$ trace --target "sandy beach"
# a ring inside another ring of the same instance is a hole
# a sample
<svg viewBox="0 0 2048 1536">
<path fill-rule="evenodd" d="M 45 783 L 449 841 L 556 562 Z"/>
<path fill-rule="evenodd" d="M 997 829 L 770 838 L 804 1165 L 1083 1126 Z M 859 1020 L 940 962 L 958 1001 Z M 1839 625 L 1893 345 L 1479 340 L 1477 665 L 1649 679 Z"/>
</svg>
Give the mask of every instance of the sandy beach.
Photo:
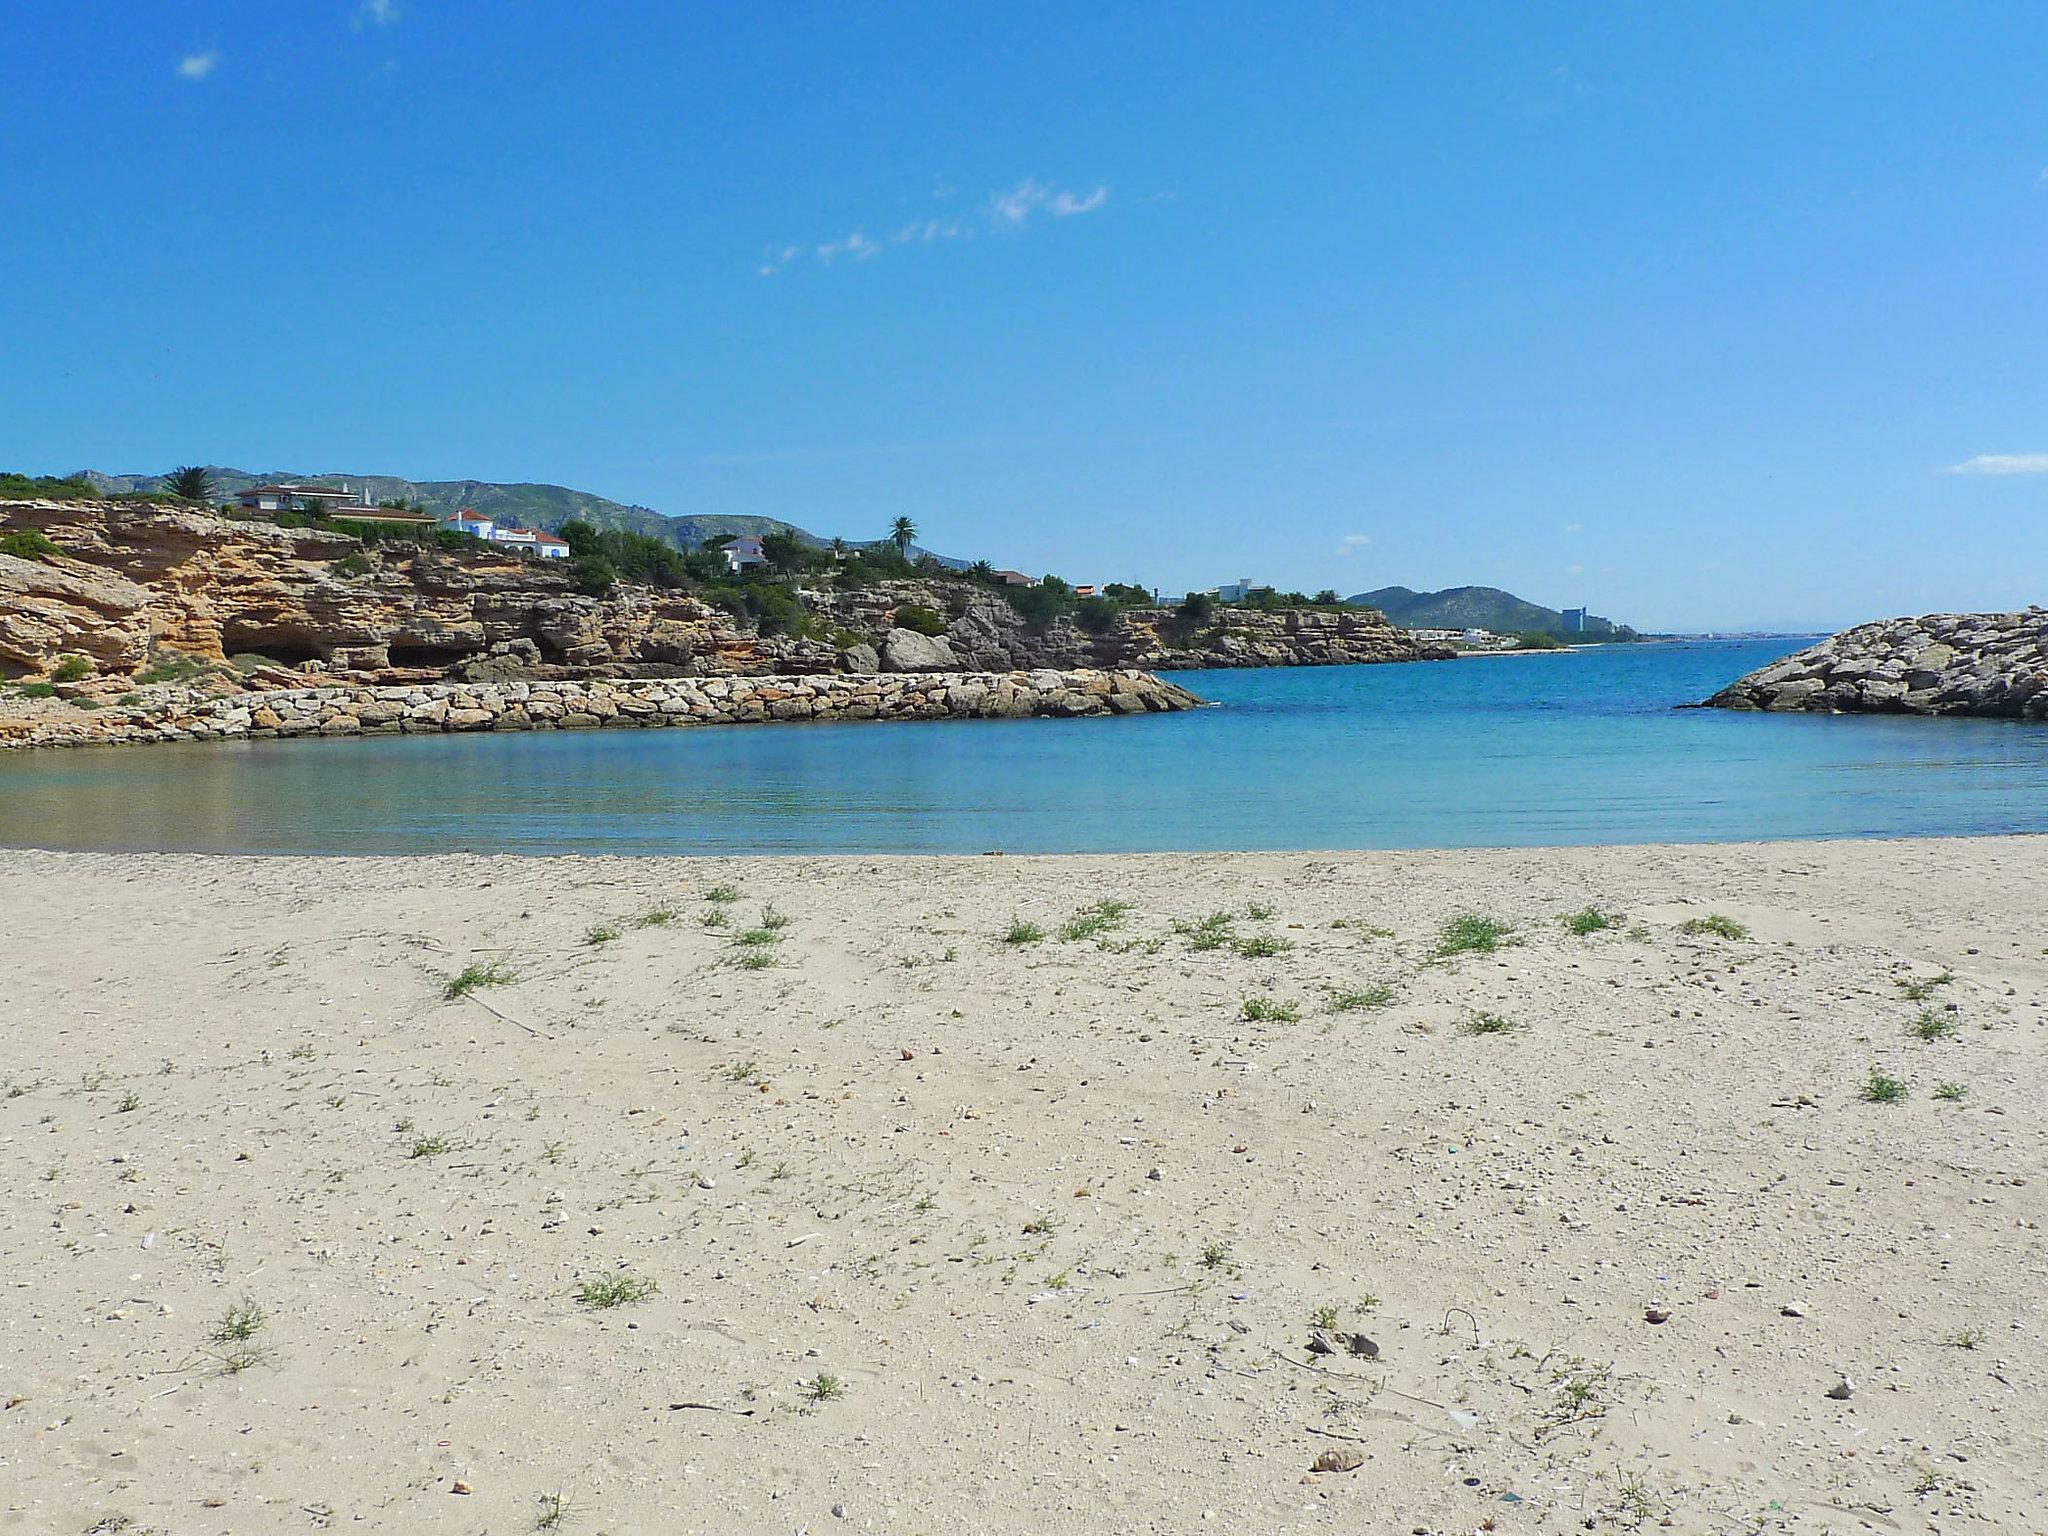
<svg viewBox="0 0 2048 1536">
<path fill-rule="evenodd" d="M 1999 839 L 1423 853 L 939 859 L 276 859 L 3 853 L 0 1111 L 0 1532 L 895 1532 L 2043 1531 L 2048 1521 L 2048 1351 L 2044 1351 L 2048 841 Z"/>
</svg>

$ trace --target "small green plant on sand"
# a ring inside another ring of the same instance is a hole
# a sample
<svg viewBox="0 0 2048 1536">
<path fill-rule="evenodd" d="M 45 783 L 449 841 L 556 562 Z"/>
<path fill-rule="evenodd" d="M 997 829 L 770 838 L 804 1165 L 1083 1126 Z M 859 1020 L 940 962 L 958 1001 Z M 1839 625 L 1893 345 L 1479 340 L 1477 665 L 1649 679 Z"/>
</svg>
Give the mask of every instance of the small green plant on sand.
<svg viewBox="0 0 2048 1536">
<path fill-rule="evenodd" d="M 1099 937 L 1119 927 L 1132 908 L 1130 902 L 1114 899 L 1104 899 L 1082 908 L 1061 927 L 1059 934 L 1061 941 L 1076 942 Z"/>
<path fill-rule="evenodd" d="M 1247 902 L 1246 911 L 1247 917 L 1255 921 L 1269 921 L 1277 915 L 1277 909 L 1273 904 L 1260 901 Z"/>
<path fill-rule="evenodd" d="M 1489 1035 L 1510 1032 L 1517 1027 L 1513 1021 L 1503 1016 L 1489 1012 L 1475 1012 L 1461 1026 L 1466 1033 L 1477 1035 Z"/>
<path fill-rule="evenodd" d="M 1438 958 L 1448 958 L 1467 953 L 1494 953 L 1512 932 L 1509 926 L 1496 920 L 1476 914 L 1466 913 L 1453 918 L 1441 931 L 1435 953 Z"/>
<path fill-rule="evenodd" d="M 1297 1022 L 1300 1016 L 1298 1008 L 1294 1004 L 1250 996 L 1241 1002 L 1241 1016 L 1245 1021 L 1260 1022 Z"/>
<path fill-rule="evenodd" d="M 1591 905 L 1566 917 L 1564 922 L 1569 931 L 1575 935 L 1584 936 L 1621 926 L 1623 919 L 1619 916 L 1603 912 Z"/>
<path fill-rule="evenodd" d="M 800 1390 L 807 1403 L 813 1407 L 841 1399 L 845 1394 L 845 1385 L 841 1378 L 835 1374 L 821 1371 L 810 1380 L 801 1384 Z"/>
<path fill-rule="evenodd" d="M 1008 928 L 1001 936 L 1001 943 L 1016 947 L 1039 944 L 1045 937 L 1045 930 L 1036 923 L 1020 918 L 1014 918 Z"/>
<path fill-rule="evenodd" d="M 594 1310 L 606 1310 L 646 1300 L 656 1293 L 657 1287 L 653 1280 L 621 1272 L 587 1278 L 579 1282 L 574 1294 L 578 1303 Z"/>
<path fill-rule="evenodd" d="M 1289 952 L 1293 947 L 1292 942 L 1280 936 L 1268 934 L 1252 934 L 1236 939 L 1231 945 L 1239 955 L 1249 958 L 1265 958 Z"/>
<path fill-rule="evenodd" d="M 585 935 L 583 942 L 589 946 L 599 946 L 616 941 L 620 936 L 620 929 L 607 923 L 592 927 Z"/>
<path fill-rule="evenodd" d="M 1174 933 L 1185 939 L 1190 949 L 1200 952 L 1212 951 L 1229 945 L 1233 940 L 1232 928 L 1235 921 L 1234 913 L 1218 911 L 1198 920 L 1185 920 L 1174 923 Z"/>
<path fill-rule="evenodd" d="M 537 1531 L 553 1531 L 564 1528 L 572 1512 L 572 1503 L 562 1494 L 558 1492 L 540 1495 L 534 1526 Z"/>
<path fill-rule="evenodd" d="M 246 1342 L 256 1337 L 267 1323 L 267 1314 L 260 1304 L 251 1297 L 245 1296 L 229 1306 L 210 1334 L 212 1341 L 218 1344 Z"/>
<path fill-rule="evenodd" d="M 1942 1343 L 1949 1347 L 1967 1350 L 1976 1350 L 1988 1341 L 1988 1332 L 1980 1326 L 1970 1325 L 1954 1331 L 1943 1338 Z"/>
<path fill-rule="evenodd" d="M 1946 970 L 1934 976 L 1925 978 L 1900 978 L 1896 982 L 1906 1000 L 1914 1002 L 1928 1001 L 1938 989 L 1953 982 L 1953 974 Z"/>
<path fill-rule="evenodd" d="M 1205 1244 L 1200 1257 L 1200 1261 L 1203 1267 L 1212 1270 L 1220 1269 L 1227 1263 L 1230 1251 L 1228 1245 L 1220 1241 L 1212 1240 Z"/>
<path fill-rule="evenodd" d="M 714 904 L 727 904 L 739 901 L 741 894 L 737 887 L 727 884 L 720 884 L 712 887 L 705 892 L 704 900 Z"/>
<path fill-rule="evenodd" d="M 1953 1103 L 1961 1103 L 1967 1096 L 1969 1091 L 1966 1085 L 1956 1082 L 1941 1082 L 1933 1089 L 1933 1096 L 1936 1100 Z"/>
<path fill-rule="evenodd" d="M 442 1135 L 436 1134 L 419 1138 L 414 1141 L 408 1155 L 410 1159 L 428 1159 L 445 1154 L 453 1149 L 453 1141 Z"/>
<path fill-rule="evenodd" d="M 1333 992 L 1330 999 L 1331 1011 L 1340 1012 L 1375 1010 L 1387 1007 L 1393 1003 L 1396 994 L 1392 987 L 1382 983 L 1363 988 Z"/>
<path fill-rule="evenodd" d="M 1930 1041 L 1945 1038 L 1954 1034 L 1958 1027 L 1953 1017 L 1934 1009 L 1923 1009 L 1909 1027 L 1909 1032 L 1921 1040 Z"/>
<path fill-rule="evenodd" d="M 1741 940 L 1749 937 L 1750 930 L 1740 922 L 1721 914 L 1711 914 L 1707 916 L 1689 919 L 1679 924 L 1677 931 L 1682 935 L 1695 937 L 1710 936 L 1728 940 Z"/>
<path fill-rule="evenodd" d="M 1336 1305 L 1326 1305 L 1317 1307 L 1311 1314 L 1311 1321 L 1316 1328 L 1326 1332 L 1334 1331 L 1338 1325 L 1341 1311 Z"/>
<path fill-rule="evenodd" d="M 640 914 L 632 919 L 632 926 L 637 929 L 670 925 L 679 920 L 680 915 L 673 907 L 663 904 Z"/>
<path fill-rule="evenodd" d="M 236 1375 L 272 1359 L 272 1351 L 259 1337 L 268 1320 L 262 1306 L 247 1296 L 229 1306 L 209 1336 L 215 1346 L 214 1357 L 226 1374 Z"/>
<path fill-rule="evenodd" d="M 458 999 L 477 989 L 507 985 L 516 980 L 516 973 L 503 962 L 495 961 L 472 963 L 447 983 L 443 996 L 450 1000 Z"/>
<path fill-rule="evenodd" d="M 1864 1101 L 1874 1103 L 1895 1103 L 1904 1100 L 1908 1096 L 1909 1085 L 1905 1080 L 1889 1076 L 1873 1068 L 1862 1087 L 1860 1095 Z"/>
</svg>

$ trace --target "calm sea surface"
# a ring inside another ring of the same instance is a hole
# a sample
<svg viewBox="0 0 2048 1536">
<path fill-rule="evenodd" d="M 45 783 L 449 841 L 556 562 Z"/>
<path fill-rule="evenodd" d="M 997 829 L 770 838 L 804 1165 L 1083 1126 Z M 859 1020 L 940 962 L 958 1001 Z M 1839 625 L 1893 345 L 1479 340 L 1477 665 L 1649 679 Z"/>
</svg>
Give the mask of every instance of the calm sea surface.
<svg viewBox="0 0 2048 1536">
<path fill-rule="evenodd" d="M 1105 720 L 824 725 L 376 738 L 0 754 L 0 843 L 60 848 L 399 853 L 459 850 L 535 852 L 1099 851 L 1517 845 L 2048 831 L 2048 727 L 2015 723 L 1674 711 L 1800 643 L 1780 640 L 1657 644 L 1432 664 L 1182 673 L 1176 679 L 1222 707 L 1184 715 Z"/>
</svg>

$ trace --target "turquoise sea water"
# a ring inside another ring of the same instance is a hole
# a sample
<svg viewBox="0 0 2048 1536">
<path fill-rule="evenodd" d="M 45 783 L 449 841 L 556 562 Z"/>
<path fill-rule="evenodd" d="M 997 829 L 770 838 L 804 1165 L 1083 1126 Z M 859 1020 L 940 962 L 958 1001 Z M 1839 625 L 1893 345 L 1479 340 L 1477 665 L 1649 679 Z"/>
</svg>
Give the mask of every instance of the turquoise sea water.
<svg viewBox="0 0 2048 1536">
<path fill-rule="evenodd" d="M 325 740 L 0 754 L 0 842 L 25 846 L 284 852 L 528 852 L 1091 851 L 1512 845 L 2048 831 L 2048 727 L 2002 722 L 1675 711 L 1801 641 L 1654 644 L 1429 664 L 1179 673 L 1176 679 L 1221 707 L 1183 715 L 1108 720 L 815 725 Z"/>
</svg>

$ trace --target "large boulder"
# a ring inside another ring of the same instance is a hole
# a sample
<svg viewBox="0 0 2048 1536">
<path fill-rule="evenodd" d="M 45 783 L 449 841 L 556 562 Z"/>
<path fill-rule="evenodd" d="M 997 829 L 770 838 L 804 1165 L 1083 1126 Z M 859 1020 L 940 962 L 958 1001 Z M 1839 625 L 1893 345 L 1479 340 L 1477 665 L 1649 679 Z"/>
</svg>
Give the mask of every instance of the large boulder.
<svg viewBox="0 0 2048 1536">
<path fill-rule="evenodd" d="M 952 647 L 943 636 L 928 636 L 903 627 L 889 630 L 883 642 L 880 657 L 883 668 L 893 672 L 944 672 L 960 670 L 960 662 Z"/>
</svg>

